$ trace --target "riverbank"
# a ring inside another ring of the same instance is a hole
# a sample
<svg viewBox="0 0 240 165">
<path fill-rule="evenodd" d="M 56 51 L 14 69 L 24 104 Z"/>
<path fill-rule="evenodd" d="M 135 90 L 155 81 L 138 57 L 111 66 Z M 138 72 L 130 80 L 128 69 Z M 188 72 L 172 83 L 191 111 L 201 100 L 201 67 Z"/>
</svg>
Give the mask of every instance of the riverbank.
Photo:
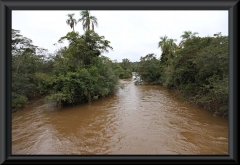
<svg viewBox="0 0 240 165">
<path fill-rule="evenodd" d="M 216 108 L 212 107 L 215 106 L 208 103 L 209 102 L 203 103 L 199 103 L 199 100 L 198 99 L 201 99 L 205 97 L 203 95 L 202 98 L 198 98 L 197 100 L 197 97 L 196 99 L 194 95 L 192 96 L 188 94 L 183 92 L 183 91 L 172 89 L 170 89 L 175 95 L 177 97 L 183 101 L 193 104 L 199 107 L 211 112 L 213 115 L 214 116 L 218 116 L 228 120 L 228 114 L 224 114 L 219 112 L 219 109 L 221 108 Z"/>
<path fill-rule="evenodd" d="M 166 40 L 159 42 L 162 52 L 160 59 L 154 54 L 148 54 L 141 58 L 137 68 L 137 72 L 143 81 L 149 84 L 161 85 L 169 89 L 176 91 L 185 99 L 211 111 L 214 115 L 228 118 L 228 99 L 229 91 L 228 87 L 229 83 L 228 78 L 228 36 L 222 36 L 220 32 L 212 37 L 191 37 L 183 41 L 181 45 L 173 47 L 164 47 L 167 46 L 173 45 L 172 40 L 165 37 Z"/>
<path fill-rule="evenodd" d="M 209 103 L 208 101 L 200 102 L 200 100 L 204 100 L 205 98 L 205 96 L 200 96 L 199 94 L 197 98 L 195 94 L 191 94 L 185 91 L 182 91 L 178 89 L 171 88 L 167 88 L 166 86 L 161 85 L 157 85 L 155 86 L 159 86 L 163 87 L 168 90 L 172 92 L 175 96 L 177 98 L 184 102 L 187 102 L 204 109 L 212 113 L 214 117 L 215 116 L 218 116 L 228 120 L 228 113 L 221 112 L 220 109 L 221 109 L 219 104 L 217 107 L 213 107 L 217 104 Z M 142 81 L 141 83 L 135 83 L 135 85 L 144 85 Z M 224 105 L 224 106 L 228 106 L 223 109 L 227 109 L 229 105 Z M 145 84 L 146 86 L 148 85 L 146 84 Z M 152 84 L 147 84 L 150 85 Z"/>
<path fill-rule="evenodd" d="M 42 100 L 47 103 L 47 97 L 51 96 L 49 94 L 45 94 L 43 95 L 39 95 L 33 98 L 28 99 L 25 103 L 23 103 L 21 107 L 17 109 L 13 109 L 12 112 L 12 113 L 17 112 L 23 110 L 29 105 L 30 105 L 34 102 L 38 100 Z M 113 95 L 118 91 L 116 90 L 122 89 L 124 88 L 124 84 L 120 83 L 120 81 L 129 80 L 131 80 L 131 78 L 121 78 L 120 80 L 119 78 L 119 83 L 116 85 L 114 89 L 109 92 L 109 94 L 101 98 L 98 99 L 104 99 L 106 97 Z M 81 103 L 76 105 L 76 106 L 87 103 L 85 102 L 86 103 Z M 92 100 L 93 102 L 98 100 Z M 67 105 L 71 107 L 73 105 Z M 55 102 L 56 106 L 57 108 L 57 105 Z M 52 103 L 54 103 L 53 101 Z"/>
<path fill-rule="evenodd" d="M 26 102 L 22 104 L 20 108 L 16 109 L 12 109 L 12 113 L 13 113 L 24 110 L 24 109 L 33 103 L 33 102 L 43 99 L 45 100 L 46 96 L 49 96 L 47 95 L 39 95 L 39 96 L 32 98 L 28 99 Z"/>
</svg>

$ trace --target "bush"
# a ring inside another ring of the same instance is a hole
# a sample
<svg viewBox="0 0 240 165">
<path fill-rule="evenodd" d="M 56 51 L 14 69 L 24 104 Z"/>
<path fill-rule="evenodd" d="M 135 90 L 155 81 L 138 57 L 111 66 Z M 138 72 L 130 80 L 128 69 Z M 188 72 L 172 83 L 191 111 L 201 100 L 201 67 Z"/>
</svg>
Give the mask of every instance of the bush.
<svg viewBox="0 0 240 165">
<path fill-rule="evenodd" d="M 14 93 L 12 93 L 12 111 L 14 111 L 20 108 L 21 106 L 22 108 L 23 103 L 24 103 L 28 100 L 26 96 Z"/>
</svg>

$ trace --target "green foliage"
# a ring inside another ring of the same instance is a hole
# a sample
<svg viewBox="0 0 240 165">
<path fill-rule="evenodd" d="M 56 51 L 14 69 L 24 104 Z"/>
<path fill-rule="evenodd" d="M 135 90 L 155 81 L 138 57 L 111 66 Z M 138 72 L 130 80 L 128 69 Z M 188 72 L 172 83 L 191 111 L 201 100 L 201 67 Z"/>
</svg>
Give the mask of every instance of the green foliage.
<svg viewBox="0 0 240 165">
<path fill-rule="evenodd" d="M 184 42 L 184 48 L 180 49 L 176 52 L 177 56 L 174 63 L 173 84 L 174 88 L 182 91 L 187 98 L 191 101 L 196 103 L 201 106 L 214 112 L 214 114 L 226 117 L 228 116 L 228 37 L 224 36 L 219 36 L 215 37 L 194 37 L 189 39 Z"/>
<path fill-rule="evenodd" d="M 161 73 L 162 69 L 160 63 L 160 61 L 156 59 L 156 55 L 154 54 L 149 54 L 144 57 L 141 57 L 137 68 L 137 72 L 141 79 L 144 83 L 145 84 L 160 84 Z"/>
<path fill-rule="evenodd" d="M 104 36 L 100 36 L 94 32 L 94 25 L 97 25 L 97 21 L 96 17 L 90 15 L 89 11 L 85 10 L 80 13 L 82 17 L 78 20 L 83 22 L 83 27 L 87 31 L 81 36 L 78 32 L 74 32 L 74 27 L 77 23 L 75 19 L 73 18 L 74 14 L 68 14 L 69 19 L 66 22 L 73 30 L 59 39 L 59 43 L 61 43 L 65 40 L 69 41 L 69 45 L 60 49 L 53 55 L 46 56 L 46 50 L 33 45 L 32 44 L 32 40 L 20 35 L 18 30 L 12 30 L 12 93 L 12 105 L 13 109 L 19 108 L 30 98 L 43 94 L 48 94 L 45 100 L 66 104 L 74 105 L 80 103 L 88 102 L 107 96 L 115 87 L 118 82 L 118 78 L 121 74 L 122 69 L 121 65 L 117 66 L 108 58 L 100 55 L 112 48 L 109 41 L 104 39 Z M 129 67 L 123 71 L 129 73 Z M 90 30 L 90 23 L 92 23 L 92 30 Z"/>
<path fill-rule="evenodd" d="M 69 47 L 62 50 L 62 55 L 64 59 L 63 61 L 70 67 L 75 68 L 76 65 L 81 65 L 82 63 L 86 66 L 90 64 L 92 59 L 92 58 L 100 56 L 102 52 L 108 52 L 108 49 L 112 49 L 113 48 L 109 45 L 111 41 L 105 40 L 104 41 L 104 36 L 100 36 L 92 30 L 88 30 L 84 34 L 80 36 L 77 32 L 73 32 L 67 33 L 67 35 L 59 39 L 59 42 L 63 42 L 64 39 L 67 39 L 69 42 Z"/>
<path fill-rule="evenodd" d="M 131 64 L 132 68 L 132 72 L 136 72 L 137 70 L 137 69 L 139 62 L 132 62 L 132 66 Z"/>
<path fill-rule="evenodd" d="M 43 79 L 43 86 L 49 90 L 53 93 L 48 97 L 48 101 L 55 101 L 59 103 L 76 105 L 80 103 L 89 102 L 96 99 L 107 96 L 114 88 L 117 83 L 118 78 L 113 71 L 111 67 L 111 61 L 103 57 L 96 57 L 93 63 L 87 68 L 79 69 L 75 72 L 68 72 L 64 75 L 60 74 L 59 75 L 55 75 L 46 79 Z"/>
<path fill-rule="evenodd" d="M 111 49 L 113 48 L 109 45 L 110 41 L 104 40 L 104 37 L 99 35 L 93 31 L 89 30 L 80 36 L 77 32 L 71 32 L 66 35 L 59 40 L 60 42 L 66 39 L 69 41 L 69 46 L 62 49 L 58 52 L 58 58 L 55 59 L 55 61 L 52 75 L 47 76 L 45 75 L 37 75 L 40 80 L 39 87 L 42 92 L 50 91 L 50 94 L 47 98 L 48 101 L 52 101 L 63 104 L 73 105 L 86 102 L 90 102 L 99 98 L 107 96 L 114 88 L 118 81 L 118 76 L 115 69 L 114 70 L 114 65 L 110 59 L 104 56 L 100 56 L 103 51 L 107 52 L 109 47 Z"/>
<path fill-rule="evenodd" d="M 162 57 L 166 56 L 169 57 L 173 56 L 173 53 L 176 51 L 177 47 L 176 43 L 173 42 L 177 40 L 175 39 L 167 39 L 169 38 L 165 35 L 164 37 L 160 37 L 161 41 L 158 43 L 158 47 L 161 48 L 162 52 Z"/>
<path fill-rule="evenodd" d="M 59 39 L 60 43 L 67 39 L 69 45 L 60 49 L 53 55 L 47 54 L 46 50 L 33 45 L 31 40 L 19 34 L 19 30 L 12 30 L 12 109 L 15 110 L 20 108 L 27 100 L 42 94 L 48 94 L 47 100 L 62 104 L 73 105 L 86 102 L 90 102 L 109 95 L 118 82 L 118 78 L 128 78 L 132 77 L 132 72 L 136 71 L 139 83 L 150 84 L 159 84 L 171 89 L 178 91 L 186 99 L 212 111 L 216 115 L 228 117 L 228 37 L 220 35 L 222 33 L 215 34 L 214 37 L 196 37 L 196 33 L 185 31 L 179 46 L 175 44 L 173 39 L 168 39 L 167 36 L 159 38 L 162 40 L 157 44 L 162 50 L 161 58 L 157 59 L 155 54 L 149 54 L 140 58 L 140 62 L 131 63 L 127 58 L 123 59 L 121 63 L 113 62 L 102 54 L 112 48 L 110 42 L 90 29 L 90 25 L 88 21 L 90 17 L 83 17 L 84 28 L 88 30 L 81 36 L 76 32 L 70 32 Z"/>
<path fill-rule="evenodd" d="M 127 78 L 131 78 L 132 76 L 132 64 L 129 59 L 125 58 L 124 58 L 120 64 L 120 69 L 118 70 L 119 74 L 119 78 L 123 78 L 121 79 Z"/>
<path fill-rule="evenodd" d="M 14 92 L 12 94 L 12 111 L 14 111 L 20 108 L 23 104 L 24 103 L 28 100 L 26 96 L 18 94 Z"/>
<path fill-rule="evenodd" d="M 27 38 L 20 35 L 20 31 L 12 29 L 12 109 L 13 111 L 20 108 L 24 102 L 28 101 L 27 100 L 37 96 L 39 92 L 37 85 L 38 85 L 38 80 L 35 74 L 38 73 L 47 71 L 47 72 L 51 71 L 52 64 L 51 61 L 46 58 L 46 50 L 42 48 L 38 48 L 37 46 L 32 45 L 32 40 Z"/>
<path fill-rule="evenodd" d="M 181 35 L 182 40 L 179 45 L 181 47 L 183 47 L 186 41 L 189 39 L 196 37 L 196 36 L 198 33 L 197 32 L 185 31 L 184 30 L 183 35 Z"/>
<path fill-rule="evenodd" d="M 209 110 L 213 111 L 214 115 L 218 115 L 228 117 L 228 36 L 223 36 L 219 33 L 214 35 L 216 37 L 196 37 L 197 32 L 193 33 L 190 31 L 185 31 L 181 37 L 183 38 L 178 48 L 169 46 L 174 44 L 172 39 L 168 39 L 167 36 L 161 37 L 161 41 L 157 44 L 162 50 L 162 55 L 159 61 L 152 53 L 146 56 L 141 58 L 137 70 L 138 74 L 145 83 L 152 84 L 160 84 L 164 86 L 175 90 L 182 94 L 184 98 L 201 106 Z"/>
<path fill-rule="evenodd" d="M 74 32 L 74 27 L 77 23 L 76 19 L 73 18 L 74 14 L 73 12 L 73 14 L 69 14 L 66 16 L 70 17 L 66 20 L 66 22 L 71 28 L 71 30 L 72 28 Z"/>
<path fill-rule="evenodd" d="M 90 13 L 90 11 L 88 10 L 84 10 L 80 12 L 80 14 L 81 18 L 77 21 L 82 22 L 83 28 L 85 30 L 90 30 L 90 26 L 92 23 L 92 29 L 94 32 L 94 25 L 98 26 L 96 25 L 98 25 L 97 18 L 95 16 L 91 16 Z"/>
</svg>

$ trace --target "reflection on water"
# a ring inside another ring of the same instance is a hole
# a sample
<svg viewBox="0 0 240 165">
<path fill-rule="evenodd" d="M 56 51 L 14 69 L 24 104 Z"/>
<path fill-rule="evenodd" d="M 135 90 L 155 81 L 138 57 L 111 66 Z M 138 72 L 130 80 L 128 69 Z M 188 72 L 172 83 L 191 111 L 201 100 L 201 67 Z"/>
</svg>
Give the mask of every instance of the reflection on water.
<svg viewBox="0 0 240 165">
<path fill-rule="evenodd" d="M 206 154 L 228 154 L 228 124 L 227 120 L 214 116 L 209 112 L 192 105 L 185 103 L 174 97 L 174 95 L 164 88 L 160 86 L 154 86 L 134 85 L 132 79 L 120 80 L 124 87 L 119 89 L 112 95 L 89 104 L 85 104 L 72 107 L 63 107 L 59 109 L 52 104 L 44 104 L 44 99 L 38 99 L 31 102 L 21 111 L 12 114 L 12 154 L 110 154 Z"/>
</svg>

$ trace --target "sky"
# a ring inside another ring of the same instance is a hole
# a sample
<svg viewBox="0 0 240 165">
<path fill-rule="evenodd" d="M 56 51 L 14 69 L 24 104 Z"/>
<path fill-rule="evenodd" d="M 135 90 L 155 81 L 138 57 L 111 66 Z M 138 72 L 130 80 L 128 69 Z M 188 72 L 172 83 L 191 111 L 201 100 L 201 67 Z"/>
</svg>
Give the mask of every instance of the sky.
<svg viewBox="0 0 240 165">
<path fill-rule="evenodd" d="M 112 60 L 122 61 L 122 59 L 126 58 L 133 62 L 140 61 L 140 57 L 152 53 L 156 54 L 157 58 L 160 58 L 161 52 L 160 48 L 158 48 L 158 42 L 160 41 L 160 37 L 168 36 L 168 38 L 177 39 L 176 43 L 178 44 L 181 40 L 181 36 L 185 30 L 186 31 L 198 32 L 200 37 L 212 36 L 216 33 L 220 32 L 224 35 L 228 35 L 228 10 L 212 10 L 214 11 L 206 10 L 177 10 L 167 11 L 153 10 L 131 11 L 124 10 L 120 11 L 102 10 L 91 10 L 90 14 L 98 18 L 98 26 L 93 29 L 101 36 L 104 36 L 106 40 L 110 41 L 110 45 L 114 48 L 107 53 L 101 54 L 108 57 Z M 20 30 L 20 34 L 31 39 L 36 46 L 47 49 L 49 53 L 53 53 L 58 49 L 64 46 L 67 46 L 67 42 L 59 45 L 58 40 L 72 30 L 69 25 L 66 24 L 66 20 L 68 19 L 67 14 L 75 13 L 74 17 L 77 21 L 80 17 L 80 11 L 74 10 L 71 11 L 67 10 L 57 10 L 53 11 L 47 10 L 41 10 L 33 11 L 29 10 L 25 11 L 21 10 L 12 10 L 12 29 Z M 79 32 L 80 35 L 84 33 L 81 21 L 75 27 L 75 31 Z M 54 46 L 55 42 L 58 44 Z"/>
</svg>

